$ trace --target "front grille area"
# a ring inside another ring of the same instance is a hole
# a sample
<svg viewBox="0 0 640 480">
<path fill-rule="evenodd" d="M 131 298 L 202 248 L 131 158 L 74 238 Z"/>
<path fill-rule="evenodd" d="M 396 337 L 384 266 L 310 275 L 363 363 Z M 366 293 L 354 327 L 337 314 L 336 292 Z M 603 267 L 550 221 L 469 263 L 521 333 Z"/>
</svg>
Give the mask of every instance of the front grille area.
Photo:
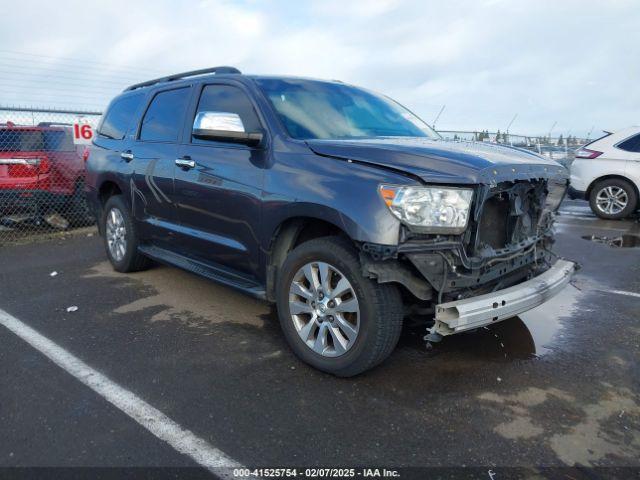
<svg viewBox="0 0 640 480">
<path fill-rule="evenodd" d="M 509 240 L 508 228 L 509 220 L 510 204 L 508 200 L 500 197 L 491 197 L 484 203 L 483 210 L 478 226 L 478 244 L 487 245 L 496 250 L 504 248 L 507 244 Z"/>
<path fill-rule="evenodd" d="M 546 182 L 538 182 L 510 182 L 501 184 L 491 190 L 483 205 L 482 210 L 477 226 L 477 232 L 474 251 L 476 255 L 485 255 L 502 250 L 521 243 L 536 235 L 538 222 L 541 216 L 546 196 Z"/>
</svg>

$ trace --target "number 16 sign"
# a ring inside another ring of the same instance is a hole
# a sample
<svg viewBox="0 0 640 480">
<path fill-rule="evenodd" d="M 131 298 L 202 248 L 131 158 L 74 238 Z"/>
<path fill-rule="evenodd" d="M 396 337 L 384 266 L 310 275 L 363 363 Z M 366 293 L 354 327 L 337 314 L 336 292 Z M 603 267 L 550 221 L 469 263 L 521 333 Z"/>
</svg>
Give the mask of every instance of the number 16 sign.
<svg viewBox="0 0 640 480">
<path fill-rule="evenodd" d="M 73 123 L 73 134 L 74 144 L 78 144 L 85 145 L 91 144 L 93 137 L 93 131 L 91 125 L 84 123 Z"/>
</svg>

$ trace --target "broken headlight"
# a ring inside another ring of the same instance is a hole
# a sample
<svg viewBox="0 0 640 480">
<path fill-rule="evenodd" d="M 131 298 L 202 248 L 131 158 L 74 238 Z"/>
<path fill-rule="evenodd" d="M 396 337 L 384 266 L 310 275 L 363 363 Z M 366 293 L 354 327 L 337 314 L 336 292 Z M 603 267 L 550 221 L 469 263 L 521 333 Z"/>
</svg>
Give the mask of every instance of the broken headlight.
<svg viewBox="0 0 640 480">
<path fill-rule="evenodd" d="M 440 187 L 400 186 L 380 185 L 380 193 L 387 206 L 395 216 L 412 230 L 422 233 L 443 233 L 458 234 L 464 232 L 468 222 L 469 213 L 474 190 L 464 188 Z"/>
</svg>

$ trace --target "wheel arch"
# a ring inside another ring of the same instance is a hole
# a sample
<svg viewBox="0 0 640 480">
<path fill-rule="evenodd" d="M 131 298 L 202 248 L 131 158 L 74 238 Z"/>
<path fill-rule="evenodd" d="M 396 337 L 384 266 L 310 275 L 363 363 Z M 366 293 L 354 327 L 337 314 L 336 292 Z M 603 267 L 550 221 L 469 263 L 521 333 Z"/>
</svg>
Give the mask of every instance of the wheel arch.
<svg viewBox="0 0 640 480">
<path fill-rule="evenodd" d="M 275 302 L 275 288 L 279 271 L 289 252 L 301 244 L 313 239 L 330 236 L 339 236 L 352 241 L 351 237 L 345 229 L 326 219 L 313 216 L 292 216 L 279 223 L 273 232 L 268 250 L 266 254 L 266 285 L 267 299 Z"/>
<path fill-rule="evenodd" d="M 114 195 L 123 194 L 124 191 L 121 187 L 118 182 L 112 179 L 105 179 L 100 185 L 98 189 L 98 198 L 102 207 L 110 197 Z"/>
<path fill-rule="evenodd" d="M 94 212 L 98 228 L 99 234 L 103 235 L 100 218 L 102 217 L 104 206 L 110 197 L 123 194 L 125 190 L 122 187 L 119 182 L 112 178 L 105 178 L 101 183 L 100 181 L 98 188 L 90 196 L 92 199 Z M 124 202 L 127 202 L 126 197 Z"/>
</svg>

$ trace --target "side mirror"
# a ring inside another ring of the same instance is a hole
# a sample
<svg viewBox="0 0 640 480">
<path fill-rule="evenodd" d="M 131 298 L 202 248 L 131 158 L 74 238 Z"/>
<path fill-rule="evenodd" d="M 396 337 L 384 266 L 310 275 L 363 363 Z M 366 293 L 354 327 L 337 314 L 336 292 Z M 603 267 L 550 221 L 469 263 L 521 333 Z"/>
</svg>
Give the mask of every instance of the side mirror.
<svg viewBox="0 0 640 480">
<path fill-rule="evenodd" d="M 257 146 L 261 144 L 264 135 L 260 132 L 247 133 L 240 117 L 236 113 L 204 111 L 198 112 L 194 120 L 192 135 L 196 138 L 200 139 L 244 144 L 250 146 Z"/>
</svg>

